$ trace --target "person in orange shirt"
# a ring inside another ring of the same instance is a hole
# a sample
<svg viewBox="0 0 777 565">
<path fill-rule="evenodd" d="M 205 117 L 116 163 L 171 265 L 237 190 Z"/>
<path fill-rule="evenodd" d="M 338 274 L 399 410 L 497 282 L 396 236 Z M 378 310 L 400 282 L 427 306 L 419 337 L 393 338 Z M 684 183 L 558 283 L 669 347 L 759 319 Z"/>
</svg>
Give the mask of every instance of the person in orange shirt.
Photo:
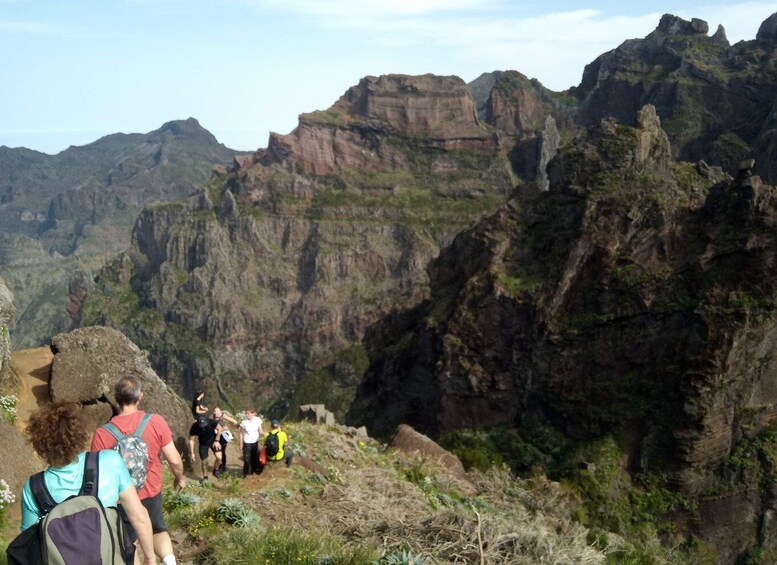
<svg viewBox="0 0 777 565">
<path fill-rule="evenodd" d="M 148 446 L 149 460 L 146 481 L 138 493 L 141 502 L 148 512 L 152 525 L 154 550 L 164 565 L 175 565 L 176 561 L 167 527 L 162 511 L 162 466 L 160 454 L 164 454 L 167 463 L 175 478 L 175 487 L 182 490 L 186 485 L 182 460 L 180 455 L 174 444 L 171 430 L 162 416 L 155 414 L 149 419 L 141 436 Z M 114 394 L 119 407 L 119 413 L 111 418 L 109 422 L 114 425 L 125 435 L 131 435 L 139 426 L 146 413 L 137 407 L 143 398 L 140 379 L 134 375 L 120 377 L 114 388 Z M 96 430 L 92 439 L 91 450 L 96 451 L 113 448 L 118 441 L 106 428 L 101 426 Z"/>
</svg>

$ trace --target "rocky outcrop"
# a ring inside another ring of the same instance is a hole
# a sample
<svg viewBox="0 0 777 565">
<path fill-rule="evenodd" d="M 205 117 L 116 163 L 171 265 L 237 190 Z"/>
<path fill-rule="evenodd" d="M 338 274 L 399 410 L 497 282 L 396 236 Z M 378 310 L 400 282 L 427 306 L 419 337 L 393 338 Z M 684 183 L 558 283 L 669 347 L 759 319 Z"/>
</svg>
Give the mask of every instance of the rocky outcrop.
<svg viewBox="0 0 777 565">
<path fill-rule="evenodd" d="M 621 123 L 633 125 L 636 111 L 645 104 L 654 104 L 671 141 L 675 158 L 692 161 L 703 159 L 734 174 L 737 163 L 746 156 L 754 156 L 759 164 L 756 172 L 770 182 L 777 182 L 774 166 L 774 94 L 777 90 L 777 67 L 773 48 L 775 14 L 763 23 L 755 40 L 729 45 L 722 27 L 710 38 L 707 22 L 696 19 L 689 21 L 668 14 L 663 16 L 656 30 L 643 39 L 626 41 L 618 48 L 602 55 L 586 67 L 581 84 L 570 92 L 581 101 L 574 118 L 580 123 L 590 126 L 607 116 L 613 116 Z"/>
<path fill-rule="evenodd" d="M 140 405 L 140 409 L 162 415 L 169 424 L 177 443 L 186 442 L 191 421 L 191 415 L 187 403 L 180 398 L 159 378 L 150 365 L 146 353 L 142 351 L 124 335 L 114 329 L 102 327 L 87 327 L 53 337 L 51 348 L 55 355 L 52 362 L 49 389 L 50 396 L 53 401 L 77 402 L 83 406 L 85 420 L 90 428 L 97 428 L 119 410 L 113 394 L 113 387 L 119 377 L 130 374 L 141 378 L 144 395 Z"/>
<path fill-rule="evenodd" d="M 397 429 L 391 441 L 391 446 L 406 453 L 418 455 L 436 461 L 458 476 L 464 476 L 466 473 L 461 462 L 456 456 L 444 449 L 428 437 L 416 431 L 410 426 L 402 424 Z"/>
<path fill-rule="evenodd" d="M 307 404 L 299 407 L 299 413 L 298 418 L 302 421 L 308 421 L 315 424 L 326 425 L 335 425 L 335 418 L 333 413 L 327 410 L 323 404 Z"/>
<path fill-rule="evenodd" d="M 26 480 L 34 473 L 44 469 L 42 463 L 36 455 L 32 453 L 31 446 L 20 432 L 4 418 L 0 416 L 0 434 L 3 438 L 4 446 L 8 454 L 14 455 L 0 458 L 0 478 L 6 481 L 12 494 L 16 497 L 16 502 L 19 503 L 23 486 Z"/>
<path fill-rule="evenodd" d="M 13 303 L 13 296 L 2 277 L 0 277 L 0 392 L 8 390 L 13 381 L 10 372 L 11 351 L 10 328 L 14 321 L 15 311 Z"/>
<path fill-rule="evenodd" d="M 492 154 L 499 144 L 496 135 L 481 127 L 477 120 L 474 103 L 464 82 L 457 77 L 389 75 L 378 77 L 364 77 L 357 86 L 350 88 L 336 104 L 326 111 L 300 115 L 300 124 L 290 135 L 271 134 L 268 148 L 263 160 L 264 164 L 278 163 L 287 169 L 319 175 L 331 174 L 353 169 L 368 173 L 397 170 L 411 166 L 412 156 L 401 148 L 380 142 L 379 135 L 398 134 L 406 138 L 419 138 L 441 151 L 462 150 Z"/>
<path fill-rule="evenodd" d="M 347 421 L 367 424 L 371 434 L 388 434 L 401 421 L 433 435 L 464 427 L 517 426 L 543 418 L 572 441 L 585 442 L 612 432 L 624 437 L 626 471 L 669 473 L 669 483 L 700 508 L 689 529 L 717 547 L 720 563 L 731 563 L 767 536 L 761 529 L 776 506 L 769 487 L 776 476 L 770 458 L 777 414 L 777 367 L 772 361 L 772 343 L 776 335 L 777 189 L 746 173 L 735 180 L 704 164 L 675 164 L 653 108 L 641 109 L 635 130 L 607 120 L 592 129 L 587 141 L 578 141 L 561 151 L 548 167 L 550 190 L 533 198 L 517 197 L 494 215 L 464 233 L 430 265 L 431 300 L 405 312 L 398 312 L 368 330 L 365 339 L 371 363 Z"/>
<path fill-rule="evenodd" d="M 760 26 L 756 36 L 756 41 L 766 47 L 772 47 L 777 45 L 777 12 L 765 20 Z"/>
<path fill-rule="evenodd" d="M 503 202 L 515 184 L 497 133 L 479 123 L 465 83 L 452 77 L 390 75 L 365 78 L 327 111 L 302 115 L 299 126 L 290 136 L 272 136 L 268 149 L 257 153 L 257 163 L 212 180 L 197 194 L 182 202 L 148 206 L 136 221 L 131 249 L 101 272 L 97 290 L 86 297 L 83 323 L 116 326 L 149 352 L 153 365 L 168 383 L 188 396 L 200 385 L 229 405 L 241 407 L 248 401 L 265 407 L 296 389 L 310 392 L 295 397 L 298 404 L 325 402 L 329 406 L 346 406 L 363 369 L 359 343 L 365 327 L 395 307 L 416 304 L 427 295 L 426 263 L 466 225 Z M 314 385 L 299 384 L 304 377 L 315 381 Z M 353 347 L 352 354 L 339 355 Z"/>
</svg>

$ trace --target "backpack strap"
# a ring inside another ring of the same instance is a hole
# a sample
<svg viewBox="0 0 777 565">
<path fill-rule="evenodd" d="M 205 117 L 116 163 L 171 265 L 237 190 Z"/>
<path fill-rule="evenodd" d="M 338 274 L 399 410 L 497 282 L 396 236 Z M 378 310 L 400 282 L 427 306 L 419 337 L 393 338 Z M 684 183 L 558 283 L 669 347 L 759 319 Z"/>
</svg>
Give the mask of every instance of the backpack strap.
<svg viewBox="0 0 777 565">
<path fill-rule="evenodd" d="M 102 428 L 106 429 L 117 441 L 125 437 L 123 433 L 119 430 L 117 426 L 110 422 L 102 425 Z"/>
<path fill-rule="evenodd" d="M 83 478 L 82 485 L 78 495 L 88 495 L 97 496 L 97 492 L 99 481 L 99 452 L 87 452 L 85 458 Z"/>
<path fill-rule="evenodd" d="M 146 413 L 142 419 L 138 427 L 133 435 L 140 438 L 146 426 L 150 420 L 153 415 L 152 413 Z"/>
<path fill-rule="evenodd" d="M 38 506 L 42 516 L 47 515 L 57 504 L 51 496 L 45 484 L 44 477 L 44 470 L 31 476 L 30 481 L 31 492 Z"/>
<path fill-rule="evenodd" d="M 106 422 L 108 423 L 102 425 L 101 427 L 107 430 L 117 441 L 126 436 L 122 433 L 116 425 L 111 422 Z M 146 413 L 143 417 L 138 427 L 132 435 L 139 437 L 141 436 L 147 424 L 153 415 L 152 413 Z"/>
</svg>

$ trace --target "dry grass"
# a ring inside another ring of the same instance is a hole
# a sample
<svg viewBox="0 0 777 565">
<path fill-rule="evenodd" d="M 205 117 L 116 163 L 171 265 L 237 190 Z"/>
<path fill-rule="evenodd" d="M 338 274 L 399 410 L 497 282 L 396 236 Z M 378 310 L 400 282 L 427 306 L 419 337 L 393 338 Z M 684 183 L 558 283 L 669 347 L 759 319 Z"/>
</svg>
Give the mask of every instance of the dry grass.
<svg viewBox="0 0 777 565">
<path fill-rule="evenodd" d="M 461 478 L 431 460 L 383 449 L 373 440 L 360 441 L 345 434 L 342 427 L 325 428 L 295 423 L 287 428 L 297 447 L 313 464 L 269 468 L 260 478 L 259 488 L 243 494 L 245 502 L 262 515 L 262 526 L 319 531 L 350 544 L 378 548 L 388 553 L 406 550 L 427 556 L 430 563 L 543 564 L 592 564 L 604 562 L 604 554 L 586 544 L 586 530 L 569 517 L 578 502 L 559 485 L 543 479 L 519 480 L 504 469 L 495 469 L 487 473 L 472 472 Z M 326 478 L 310 468 L 326 469 Z"/>
</svg>

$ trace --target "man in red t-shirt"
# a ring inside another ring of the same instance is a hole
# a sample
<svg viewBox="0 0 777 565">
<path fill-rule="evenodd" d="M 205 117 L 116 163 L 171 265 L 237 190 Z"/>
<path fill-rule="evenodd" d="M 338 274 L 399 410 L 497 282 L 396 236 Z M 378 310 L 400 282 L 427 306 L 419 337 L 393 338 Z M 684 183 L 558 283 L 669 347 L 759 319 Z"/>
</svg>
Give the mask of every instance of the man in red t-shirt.
<svg viewBox="0 0 777 565">
<path fill-rule="evenodd" d="M 175 486 L 179 489 L 184 488 L 186 484 L 181 457 L 173 442 L 172 433 L 166 421 L 161 416 L 154 414 L 148 422 L 142 434 L 142 438 L 148 445 L 149 461 L 145 485 L 138 492 L 141 502 L 148 511 L 152 524 L 155 552 L 164 565 L 175 565 L 176 561 L 173 552 L 172 545 L 162 511 L 162 465 L 160 453 L 164 455 L 170 469 L 175 477 Z M 137 407 L 143 396 L 140 379 L 132 374 L 120 378 L 114 387 L 115 397 L 119 407 L 119 413 L 109 420 L 124 434 L 129 436 L 136 431 L 145 413 Z M 113 448 L 117 440 L 107 429 L 101 426 L 96 430 L 92 440 L 91 451 Z"/>
</svg>

